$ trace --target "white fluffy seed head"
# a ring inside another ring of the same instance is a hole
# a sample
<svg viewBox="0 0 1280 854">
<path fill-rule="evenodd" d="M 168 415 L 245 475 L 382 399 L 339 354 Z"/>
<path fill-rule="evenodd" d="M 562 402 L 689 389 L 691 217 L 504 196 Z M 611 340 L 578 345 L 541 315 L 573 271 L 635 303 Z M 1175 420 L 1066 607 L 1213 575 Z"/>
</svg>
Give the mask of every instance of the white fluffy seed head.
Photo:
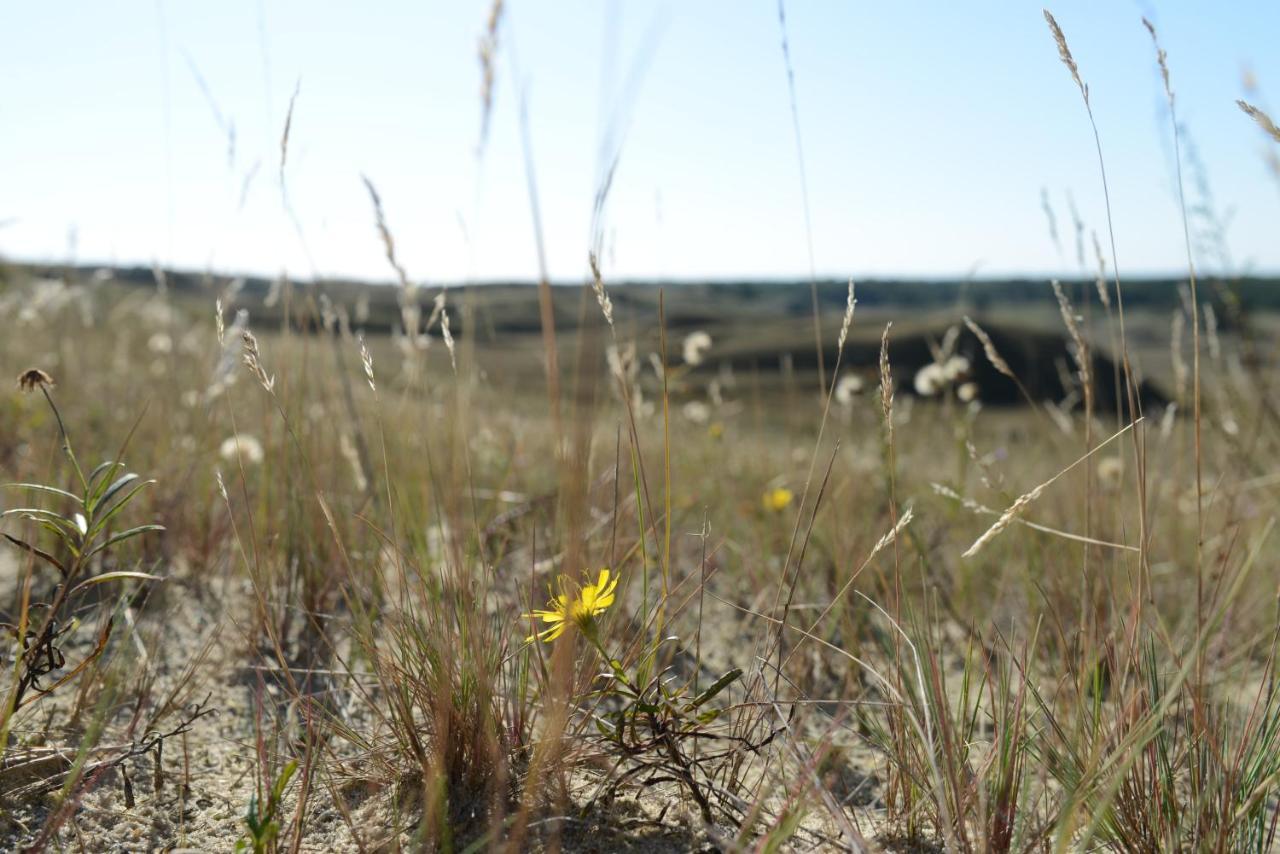
<svg viewBox="0 0 1280 854">
<path fill-rule="evenodd" d="M 219 450 L 220 456 L 229 463 L 241 462 L 251 464 L 257 464 L 262 462 L 264 458 L 264 451 L 262 445 L 255 437 L 245 434 L 240 434 L 226 438 L 222 443 Z"/>
<path fill-rule="evenodd" d="M 711 412 L 710 407 L 705 403 L 701 401 L 688 401 L 682 408 L 682 414 L 688 420 L 696 424 L 704 424 L 709 421 Z"/>
<path fill-rule="evenodd" d="M 712 345 L 712 340 L 710 335 L 704 331 L 695 331 L 684 338 L 682 349 L 682 355 L 685 363 L 691 366 L 696 366 L 702 363 L 706 352 Z"/>
<path fill-rule="evenodd" d="M 924 397 L 929 397 L 938 394 L 947 384 L 946 375 L 944 369 L 936 363 L 930 363 L 919 370 L 915 375 L 913 383 L 916 393 Z"/>
<path fill-rule="evenodd" d="M 835 390 L 835 397 L 838 403 L 845 406 L 852 406 L 855 397 L 863 391 L 865 383 L 862 377 L 855 374 L 846 374 L 838 380 Z"/>
</svg>

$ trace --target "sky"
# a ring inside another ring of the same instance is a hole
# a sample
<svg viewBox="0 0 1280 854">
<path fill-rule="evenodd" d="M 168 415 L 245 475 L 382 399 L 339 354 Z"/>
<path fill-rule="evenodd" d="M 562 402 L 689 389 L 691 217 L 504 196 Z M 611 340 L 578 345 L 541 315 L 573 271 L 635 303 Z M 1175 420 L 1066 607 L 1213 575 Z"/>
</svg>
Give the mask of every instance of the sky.
<svg viewBox="0 0 1280 854">
<path fill-rule="evenodd" d="M 1106 212 L 1093 139 L 1083 105 L 1035 3 L 994 0 L 968 3 L 789 0 L 785 20 L 795 96 L 793 115 L 776 0 L 507 1 L 499 29 L 491 119 L 483 139 L 479 43 L 490 2 L 396 0 L 374 3 L 233 0 L 217 3 L 10 3 L 0 13 L 6 40 L 0 56 L 0 256 L 10 259 L 154 265 L 221 273 L 391 279 L 363 175 L 377 187 L 401 262 L 414 281 L 437 284 L 539 278 L 541 255 L 552 280 L 582 281 L 597 235 L 606 277 L 624 279 L 931 277 L 1070 274 L 1078 269 L 1069 197 L 1086 225 L 1106 239 Z M 1155 23 L 1167 53 L 1183 136 L 1184 186 L 1193 209 L 1208 198 L 1226 229 L 1229 260 L 1197 247 L 1197 264 L 1240 272 L 1280 271 L 1280 187 L 1263 160 L 1267 142 L 1234 104 L 1243 95 L 1263 106 L 1280 90 L 1280 2 L 1063 2 L 1053 8 L 1088 84 L 1106 161 L 1119 266 L 1125 274 L 1180 273 L 1186 261 L 1169 115 L 1143 14 Z M 601 218 L 592 212 L 609 165 L 614 164 Z M 282 165 L 281 136 L 295 90 L 287 154 Z M 1051 238 L 1041 194 L 1056 217 L 1060 249 Z M 531 172 L 541 221 L 541 254 L 531 202 Z M 1246 68 L 1259 88 L 1246 91 Z"/>
</svg>

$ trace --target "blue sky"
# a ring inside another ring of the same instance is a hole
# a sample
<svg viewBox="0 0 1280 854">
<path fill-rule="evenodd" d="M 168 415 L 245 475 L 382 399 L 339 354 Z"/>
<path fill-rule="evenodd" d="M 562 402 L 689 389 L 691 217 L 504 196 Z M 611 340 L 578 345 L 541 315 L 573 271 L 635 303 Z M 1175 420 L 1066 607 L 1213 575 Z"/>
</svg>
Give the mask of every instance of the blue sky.
<svg viewBox="0 0 1280 854">
<path fill-rule="evenodd" d="M 551 275 L 570 282 L 584 276 L 600 165 L 621 150 L 608 203 L 603 260 L 610 277 L 804 277 L 809 269 L 801 185 L 774 0 L 647 3 L 509 0 L 500 38 L 494 109 L 487 148 L 477 157 L 481 109 L 476 45 L 489 11 L 485 2 L 226 2 L 10 3 L 1 14 L 7 38 L 0 65 L 0 254 L 13 259 L 65 259 L 74 241 L 77 259 L 254 273 L 389 278 L 361 174 L 377 184 L 404 264 L 413 278 L 431 283 L 538 276 L 518 116 L 524 91 Z M 1106 227 L 1093 143 L 1078 94 L 1060 62 L 1037 3 L 791 2 L 787 16 L 810 201 L 814 262 L 819 275 L 906 276 L 1061 272 L 1076 268 L 1067 192 L 1090 228 Z M 1280 92 L 1280 3 L 1182 3 L 1062 2 L 1053 7 L 1091 90 L 1110 177 L 1121 270 L 1133 273 L 1177 271 L 1185 264 L 1166 111 L 1143 14 L 1155 21 L 1168 55 L 1181 118 L 1209 178 L 1238 268 L 1280 270 L 1280 191 L 1262 159 L 1265 141 L 1234 105 L 1249 67 L 1264 94 Z M 281 203 L 279 140 L 290 95 L 300 82 L 285 177 L 294 219 Z M 1050 242 L 1041 204 L 1042 186 L 1056 210 L 1066 258 Z"/>
</svg>

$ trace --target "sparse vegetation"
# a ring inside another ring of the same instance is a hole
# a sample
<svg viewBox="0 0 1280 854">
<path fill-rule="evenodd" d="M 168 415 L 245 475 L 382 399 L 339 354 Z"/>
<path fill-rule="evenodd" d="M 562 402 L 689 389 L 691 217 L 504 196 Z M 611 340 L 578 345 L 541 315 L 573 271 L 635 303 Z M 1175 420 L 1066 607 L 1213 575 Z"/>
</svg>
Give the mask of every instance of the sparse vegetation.
<svg viewBox="0 0 1280 854">
<path fill-rule="evenodd" d="M 12 849 L 448 850 L 855 850 L 1223 852 L 1275 850 L 1280 819 L 1280 595 L 1275 578 L 1275 495 L 1280 443 L 1271 288 L 1195 269 L 1185 202 L 1188 288 L 1122 281 L 1102 264 L 1096 281 L 1007 285 L 1026 304 L 991 306 L 1006 290 L 977 283 L 920 297 L 930 310 L 890 324 L 900 306 L 853 282 L 800 295 L 768 291 L 769 324 L 756 306 L 609 284 L 592 253 L 582 289 L 541 289 L 515 310 L 481 289 L 426 292 L 403 267 L 379 195 L 366 178 L 376 227 L 397 286 L 370 296 L 333 282 L 294 283 L 271 296 L 239 281 L 131 280 L 10 266 L 0 281 L 0 365 L 20 386 L 0 400 L 0 636 L 0 834 Z M 1046 13 L 1051 35 L 1099 140 L 1085 78 L 1058 23 Z M 481 49 L 487 131 L 501 10 L 496 3 Z M 1259 107 L 1240 106 L 1269 139 L 1276 127 Z M 1172 115 L 1170 60 L 1154 42 Z"/>
</svg>

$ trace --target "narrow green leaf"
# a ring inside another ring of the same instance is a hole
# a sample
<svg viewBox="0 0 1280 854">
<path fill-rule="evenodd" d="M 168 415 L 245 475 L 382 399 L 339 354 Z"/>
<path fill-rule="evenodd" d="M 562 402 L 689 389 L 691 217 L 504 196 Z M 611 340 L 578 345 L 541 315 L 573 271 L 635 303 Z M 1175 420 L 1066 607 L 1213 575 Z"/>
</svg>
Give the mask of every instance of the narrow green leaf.
<svg viewBox="0 0 1280 854">
<path fill-rule="evenodd" d="M 114 571 L 93 576 L 83 581 L 71 590 L 69 595 L 73 595 L 83 589 L 93 585 L 119 580 L 131 579 L 157 581 L 165 581 L 163 577 L 146 573 L 131 571 Z"/>
<path fill-rule="evenodd" d="M 161 531 L 165 530 L 164 526 L 156 524 L 149 524 L 132 528 L 115 534 L 103 542 L 95 546 L 84 555 L 86 559 L 103 550 L 122 541 L 149 531 Z"/>
<path fill-rule="evenodd" d="M 81 498 L 71 493 L 61 489 L 41 484 L 31 483 L 7 483 L 0 486 L 6 488 L 33 490 L 55 495 L 72 500 L 77 504 L 81 504 Z"/>
<path fill-rule="evenodd" d="M 123 468 L 123 463 L 116 461 L 112 461 L 108 460 L 98 465 L 90 474 L 88 480 L 91 490 L 97 482 L 99 478 L 115 468 Z"/>
<path fill-rule="evenodd" d="M 24 518 L 49 526 L 61 537 L 69 543 L 78 542 L 79 534 L 74 522 L 55 512 L 37 508 L 16 508 L 0 513 L 0 518 L 12 515 L 18 515 Z"/>
<path fill-rule="evenodd" d="M 712 699 L 742 676 L 743 672 L 742 668 L 734 668 L 717 679 L 714 683 L 695 698 L 689 705 L 689 709 L 696 709 Z"/>
<path fill-rule="evenodd" d="M 136 494 L 149 485 L 154 484 L 155 480 L 150 480 L 140 483 L 128 492 L 118 501 L 102 516 L 94 520 L 86 539 L 91 540 L 104 529 L 109 521 L 126 507 Z"/>
<path fill-rule="evenodd" d="M 281 800 L 284 791 L 293 775 L 297 771 L 298 765 L 297 760 L 291 760 L 286 765 L 279 776 L 271 792 L 271 798 L 273 803 L 277 803 Z"/>
<path fill-rule="evenodd" d="M 109 485 L 100 496 L 92 496 L 87 504 L 88 508 L 92 513 L 96 508 L 107 506 L 114 497 L 125 487 L 130 483 L 138 479 L 139 475 L 135 473 L 126 473 Z"/>
</svg>

